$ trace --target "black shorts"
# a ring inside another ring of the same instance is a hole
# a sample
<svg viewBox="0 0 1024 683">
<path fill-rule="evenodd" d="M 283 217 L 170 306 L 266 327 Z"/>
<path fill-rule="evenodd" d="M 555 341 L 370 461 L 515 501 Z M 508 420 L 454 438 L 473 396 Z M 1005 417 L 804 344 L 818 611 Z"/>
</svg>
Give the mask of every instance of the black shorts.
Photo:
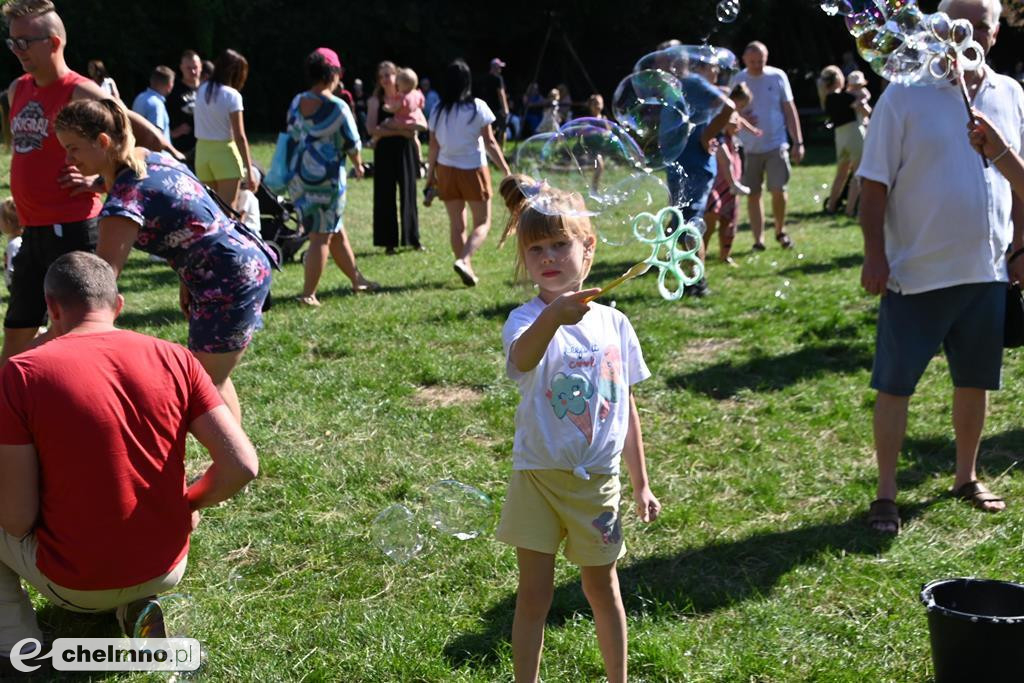
<svg viewBox="0 0 1024 683">
<path fill-rule="evenodd" d="M 95 251 L 98 232 L 98 219 L 94 218 L 83 221 L 43 226 L 25 227 L 20 249 L 14 258 L 9 301 L 4 322 L 4 328 L 37 328 L 46 321 L 46 309 L 43 287 L 45 275 L 50 265 L 60 256 L 73 251 Z"/>
</svg>

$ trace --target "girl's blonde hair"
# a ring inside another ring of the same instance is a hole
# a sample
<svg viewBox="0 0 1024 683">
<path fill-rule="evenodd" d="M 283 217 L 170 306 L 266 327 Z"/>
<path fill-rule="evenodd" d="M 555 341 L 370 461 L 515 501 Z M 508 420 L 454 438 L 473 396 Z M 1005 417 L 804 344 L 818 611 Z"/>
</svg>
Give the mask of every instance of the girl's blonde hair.
<svg viewBox="0 0 1024 683">
<path fill-rule="evenodd" d="M 111 139 L 109 154 L 116 165 L 129 167 L 140 178 L 146 177 L 146 167 L 144 161 L 134 156 L 135 140 L 127 110 L 119 101 L 111 99 L 101 100 L 76 100 L 62 108 L 55 120 L 55 129 L 75 133 L 91 141 L 96 140 L 102 132 Z"/>
<path fill-rule="evenodd" d="M 20 235 L 23 232 L 18 217 L 15 203 L 12 197 L 8 197 L 0 202 L 0 229 L 4 234 L 12 236 Z"/>
<path fill-rule="evenodd" d="M 833 65 L 828 65 L 821 72 L 818 81 L 818 94 L 821 105 L 824 109 L 826 95 L 830 92 L 843 89 L 845 85 L 845 79 L 840 67 Z"/>
<path fill-rule="evenodd" d="M 579 240 L 584 243 L 596 244 L 596 235 L 590 220 L 584 213 L 585 207 L 581 195 L 545 187 L 543 191 L 550 197 L 549 207 L 565 206 L 565 212 L 550 215 L 532 207 L 523 191 L 522 186 L 530 187 L 540 185 L 532 178 L 522 174 L 513 174 L 504 178 L 499 185 L 499 193 L 504 200 L 510 216 L 497 246 L 502 247 L 510 236 L 516 236 L 517 247 L 515 270 L 517 279 L 525 282 L 528 278 L 525 263 L 526 249 L 538 240 L 560 237 Z M 593 251 L 585 261 L 583 277 L 588 276 L 593 260 Z"/>
</svg>

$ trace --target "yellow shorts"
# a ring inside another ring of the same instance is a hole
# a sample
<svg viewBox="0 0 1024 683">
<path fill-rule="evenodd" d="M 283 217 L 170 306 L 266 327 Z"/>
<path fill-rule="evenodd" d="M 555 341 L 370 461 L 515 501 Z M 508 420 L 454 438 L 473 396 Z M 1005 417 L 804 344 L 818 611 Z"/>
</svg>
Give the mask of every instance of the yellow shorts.
<svg viewBox="0 0 1024 683">
<path fill-rule="evenodd" d="M 243 162 L 237 146 L 234 141 L 214 141 L 201 139 L 197 141 L 195 157 L 196 175 L 201 182 L 208 183 L 219 180 L 230 180 L 244 178 Z"/>
<path fill-rule="evenodd" d="M 512 473 L 496 536 L 499 541 L 536 552 L 556 554 L 563 538 L 567 540 L 563 553 L 569 561 L 580 566 L 601 566 L 610 564 L 624 556 L 626 551 L 619 518 L 620 484 L 618 476 L 593 474 L 590 480 L 582 480 L 569 471 L 553 470 L 517 470 Z"/>
</svg>

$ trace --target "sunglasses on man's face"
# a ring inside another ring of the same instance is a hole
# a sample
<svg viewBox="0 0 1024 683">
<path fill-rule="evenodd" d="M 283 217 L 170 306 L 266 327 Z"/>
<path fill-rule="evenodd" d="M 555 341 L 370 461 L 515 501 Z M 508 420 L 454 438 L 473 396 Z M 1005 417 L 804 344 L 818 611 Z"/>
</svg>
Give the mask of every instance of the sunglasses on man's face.
<svg viewBox="0 0 1024 683">
<path fill-rule="evenodd" d="M 8 48 L 12 51 L 27 51 L 31 43 L 47 40 L 52 37 L 48 35 L 46 36 L 42 36 L 30 38 L 9 38 L 5 41 Z"/>
</svg>

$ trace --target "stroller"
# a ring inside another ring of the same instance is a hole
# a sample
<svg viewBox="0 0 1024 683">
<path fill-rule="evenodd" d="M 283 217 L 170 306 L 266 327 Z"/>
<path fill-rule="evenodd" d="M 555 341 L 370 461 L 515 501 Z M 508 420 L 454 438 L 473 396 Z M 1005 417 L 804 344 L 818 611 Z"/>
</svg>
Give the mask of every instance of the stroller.
<svg viewBox="0 0 1024 683">
<path fill-rule="evenodd" d="M 277 253 L 280 265 L 292 261 L 308 238 L 294 205 L 284 197 L 278 196 L 261 183 L 256 193 L 260 214 L 260 234 L 269 247 Z"/>
</svg>

